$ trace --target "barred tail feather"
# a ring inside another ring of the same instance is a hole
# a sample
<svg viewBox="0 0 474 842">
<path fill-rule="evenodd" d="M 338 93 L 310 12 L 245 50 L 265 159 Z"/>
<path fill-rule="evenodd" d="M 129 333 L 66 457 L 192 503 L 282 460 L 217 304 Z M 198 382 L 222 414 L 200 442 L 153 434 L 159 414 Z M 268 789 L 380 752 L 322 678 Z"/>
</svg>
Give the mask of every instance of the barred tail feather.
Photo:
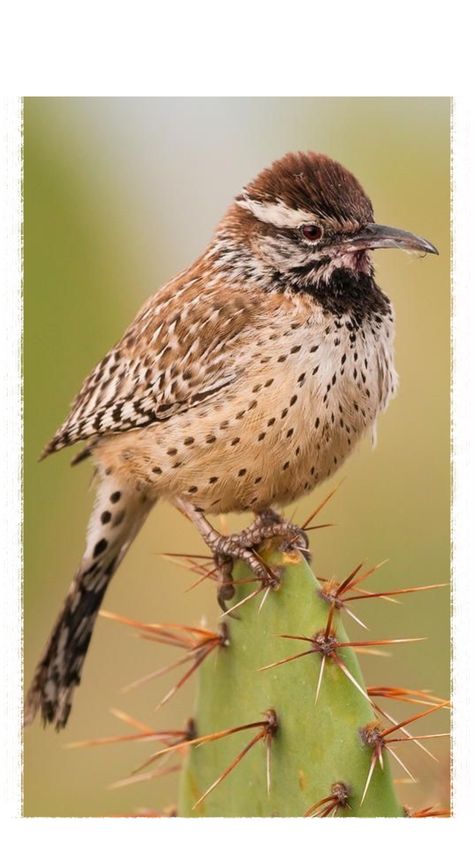
<svg viewBox="0 0 474 842">
<path fill-rule="evenodd" d="M 107 476 L 101 484 L 89 526 L 87 545 L 83 560 L 71 584 L 62 610 L 56 622 L 36 671 L 26 699 L 24 723 L 30 724 L 39 710 L 44 724 L 53 723 L 57 730 L 65 727 L 70 713 L 74 690 L 81 680 L 81 672 L 99 610 L 108 586 L 114 573 L 142 525 L 156 498 L 115 483 Z"/>
<path fill-rule="evenodd" d="M 74 689 L 80 682 L 82 665 L 89 645 L 96 618 L 103 598 L 118 561 L 117 557 L 112 557 L 107 563 L 102 560 L 93 565 L 89 571 L 76 577 L 71 585 L 63 608 L 57 620 L 41 660 L 38 665 L 26 699 L 24 724 L 30 724 L 39 710 L 44 724 L 53 723 L 58 730 L 66 725 L 70 713 Z"/>
</svg>

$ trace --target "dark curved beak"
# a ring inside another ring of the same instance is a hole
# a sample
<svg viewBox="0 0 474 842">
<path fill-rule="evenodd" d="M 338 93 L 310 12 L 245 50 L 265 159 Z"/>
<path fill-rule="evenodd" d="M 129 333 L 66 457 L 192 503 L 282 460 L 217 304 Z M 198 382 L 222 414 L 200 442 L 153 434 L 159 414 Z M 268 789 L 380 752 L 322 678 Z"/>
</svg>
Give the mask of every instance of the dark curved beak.
<svg viewBox="0 0 474 842">
<path fill-rule="evenodd" d="M 436 247 L 425 239 L 406 231 L 392 227 L 381 225 L 375 223 L 371 223 L 364 226 L 356 235 L 347 238 L 346 245 L 348 251 L 369 250 L 383 248 L 395 248 L 413 251 L 419 251 L 438 255 L 439 253 Z"/>
</svg>

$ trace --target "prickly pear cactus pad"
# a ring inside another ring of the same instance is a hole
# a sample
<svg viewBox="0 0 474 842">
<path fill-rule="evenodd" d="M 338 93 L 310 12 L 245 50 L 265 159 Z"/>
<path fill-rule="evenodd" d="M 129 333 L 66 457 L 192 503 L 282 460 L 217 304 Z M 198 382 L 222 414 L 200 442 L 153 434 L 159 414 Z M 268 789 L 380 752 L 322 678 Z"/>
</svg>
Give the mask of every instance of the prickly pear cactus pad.
<svg viewBox="0 0 474 842">
<path fill-rule="evenodd" d="M 336 609 L 327 622 L 330 604 L 320 596 L 319 586 L 310 567 L 300 556 L 284 557 L 279 589 L 250 598 L 227 616 L 228 644 L 219 648 L 200 667 L 198 697 L 194 715 L 197 738 L 234 728 L 239 731 L 189 748 L 182 778 L 178 815 L 190 817 L 237 817 L 326 815 L 380 817 L 400 817 L 404 814 L 394 791 L 388 754 L 376 759 L 371 746 L 363 738 L 364 728 L 376 719 L 356 656 L 349 646 L 338 646 L 349 642 Z M 238 585 L 230 607 L 242 601 L 256 589 L 255 583 Z M 248 578 L 248 569 L 238 564 L 233 572 L 236 580 Z M 266 556 L 265 562 L 275 564 L 274 553 Z M 281 635 L 296 636 L 307 640 L 288 638 Z"/>
</svg>

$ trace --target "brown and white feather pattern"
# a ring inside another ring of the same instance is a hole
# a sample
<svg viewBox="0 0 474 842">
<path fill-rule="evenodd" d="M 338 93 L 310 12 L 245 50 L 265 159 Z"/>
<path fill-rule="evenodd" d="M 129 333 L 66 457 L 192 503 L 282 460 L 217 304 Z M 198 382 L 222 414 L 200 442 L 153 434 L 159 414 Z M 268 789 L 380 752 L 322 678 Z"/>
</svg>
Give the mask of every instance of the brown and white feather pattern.
<svg viewBox="0 0 474 842">
<path fill-rule="evenodd" d="M 161 421 L 204 401 L 237 378 L 246 356 L 242 351 L 252 329 L 258 330 L 259 318 L 265 321 L 265 315 L 253 311 L 245 291 L 229 296 L 221 289 L 226 281 L 218 274 L 210 278 L 206 290 L 201 290 L 202 278 L 192 272 L 170 283 L 149 299 L 123 337 L 95 368 L 83 385 L 66 420 L 45 449 L 44 455 L 94 435 L 119 432 Z"/>
<path fill-rule="evenodd" d="M 38 665 L 26 699 L 25 712 L 25 724 L 31 721 L 39 710 L 44 723 L 53 723 L 58 730 L 66 725 L 71 708 L 75 688 L 80 684 L 82 669 L 100 607 L 112 577 L 155 501 L 153 494 L 138 493 L 133 485 L 122 483 L 118 484 L 115 478 L 100 472 L 99 483 L 96 501 L 89 524 L 86 547 L 83 559 L 70 586 L 62 609 L 57 619 Z"/>
<path fill-rule="evenodd" d="M 286 502 L 307 491 L 338 468 L 363 433 L 371 428 L 395 389 L 391 312 L 368 314 L 364 323 L 325 312 L 309 293 L 296 295 L 255 284 L 252 274 L 263 269 L 256 263 L 229 283 L 226 264 L 240 264 L 227 246 L 212 255 L 223 267 L 206 278 L 208 257 L 162 289 L 146 303 L 124 336 L 87 379 L 67 419 L 47 448 L 47 452 L 95 435 L 94 453 L 101 465 L 170 499 L 190 496 L 197 507 L 211 512 L 253 509 Z"/>
<path fill-rule="evenodd" d="M 392 325 L 390 313 L 361 325 L 324 313 L 308 295 L 295 295 L 246 287 L 234 292 L 235 309 L 222 302 L 220 288 L 216 286 L 213 310 L 219 317 L 209 322 L 213 328 L 207 341 L 200 340 L 191 361 L 193 376 L 186 383 L 190 390 L 186 403 L 172 404 L 159 422 L 112 437 L 102 437 L 96 445 L 96 458 L 110 470 L 154 489 L 159 496 L 170 499 L 189 498 L 198 508 L 208 512 L 255 510 L 296 499 L 334 472 L 341 464 L 364 432 L 370 430 L 396 387 L 392 356 Z M 210 373 L 209 362 L 215 360 L 217 368 Z M 167 399 L 168 403 L 178 395 L 175 389 Z"/>
</svg>

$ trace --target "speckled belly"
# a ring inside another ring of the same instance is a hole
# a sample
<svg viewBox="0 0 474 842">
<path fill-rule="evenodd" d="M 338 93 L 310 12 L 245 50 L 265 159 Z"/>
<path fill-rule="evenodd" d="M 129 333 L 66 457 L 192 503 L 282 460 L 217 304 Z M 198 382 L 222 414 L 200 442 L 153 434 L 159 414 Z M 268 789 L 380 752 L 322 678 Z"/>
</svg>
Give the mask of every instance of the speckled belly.
<svg viewBox="0 0 474 842">
<path fill-rule="evenodd" d="M 337 470 L 377 414 L 377 404 L 373 397 L 366 395 L 365 383 L 356 379 L 348 368 L 340 367 L 336 375 L 303 350 L 289 365 L 262 370 L 246 379 L 245 391 L 232 387 L 216 401 L 174 417 L 166 422 L 104 440 L 97 450 L 98 459 L 108 470 L 134 476 L 137 484 L 152 486 L 157 495 L 170 500 L 183 496 L 205 512 L 220 513 L 231 511 L 257 510 L 273 504 L 285 504 L 306 493 Z"/>
</svg>

